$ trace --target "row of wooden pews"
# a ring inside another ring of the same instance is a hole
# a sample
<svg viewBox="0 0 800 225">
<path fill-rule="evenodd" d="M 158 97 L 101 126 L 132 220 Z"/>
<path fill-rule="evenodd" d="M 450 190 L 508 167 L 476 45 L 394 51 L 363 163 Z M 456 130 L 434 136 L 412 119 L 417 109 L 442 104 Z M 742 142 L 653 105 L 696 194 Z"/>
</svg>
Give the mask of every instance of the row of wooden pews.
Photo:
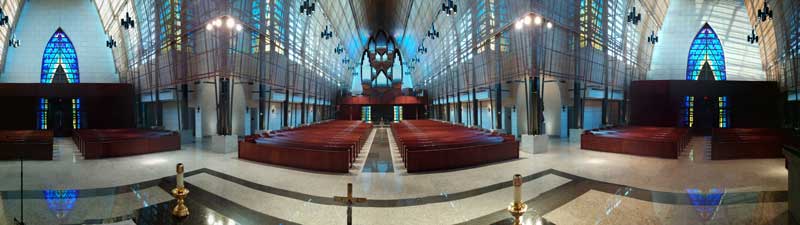
<svg viewBox="0 0 800 225">
<path fill-rule="evenodd" d="M 53 132 L 44 130 L 2 130 L 0 133 L 0 160 L 13 160 L 21 158 L 25 160 L 53 160 Z"/>
<path fill-rule="evenodd" d="M 679 153 L 688 145 L 690 138 L 689 132 L 687 128 L 657 127 L 632 126 L 628 127 L 615 127 L 599 129 L 587 130 L 581 135 L 581 149 L 646 156 L 668 158 L 678 158 Z"/>
<path fill-rule="evenodd" d="M 450 169 L 472 166 L 519 158 L 519 143 L 512 135 L 499 134 L 475 128 L 470 128 L 458 125 L 429 120 L 406 120 L 391 125 L 392 133 L 395 139 L 408 172 L 417 172 Z"/>
<path fill-rule="evenodd" d="M 260 162 L 297 168 L 329 172 L 348 173 L 350 168 L 358 156 L 359 151 L 367 139 L 372 129 L 372 125 L 358 121 L 333 120 L 296 128 L 282 130 L 256 135 L 247 136 L 244 141 L 239 141 L 238 146 L 239 158 Z"/>
<path fill-rule="evenodd" d="M 81 129 L 73 131 L 73 140 L 85 159 L 95 159 L 134 155 L 175 150 L 180 150 L 180 136 L 177 132 L 171 131 L 140 129 Z"/>
<path fill-rule="evenodd" d="M 755 158 L 783 158 L 782 149 L 783 144 L 790 142 L 789 134 L 786 130 L 770 128 L 716 128 L 712 130 L 712 138 L 711 159 L 732 159 Z"/>
</svg>

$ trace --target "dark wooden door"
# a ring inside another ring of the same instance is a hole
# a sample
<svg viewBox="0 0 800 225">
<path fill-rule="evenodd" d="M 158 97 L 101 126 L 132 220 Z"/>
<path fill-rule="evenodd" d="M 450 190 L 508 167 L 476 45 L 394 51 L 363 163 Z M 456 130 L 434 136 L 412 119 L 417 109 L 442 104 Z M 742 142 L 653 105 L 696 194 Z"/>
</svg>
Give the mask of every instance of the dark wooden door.
<svg viewBox="0 0 800 225">
<path fill-rule="evenodd" d="M 48 129 L 53 130 L 54 136 L 61 137 L 67 137 L 72 135 L 73 126 L 72 103 L 72 99 L 66 98 L 52 98 L 48 100 Z"/>
<path fill-rule="evenodd" d="M 712 128 L 718 127 L 719 115 L 719 108 L 717 105 L 716 97 L 704 96 L 705 97 L 695 96 L 694 121 L 695 119 L 692 129 L 694 134 L 699 135 L 711 135 Z"/>
</svg>

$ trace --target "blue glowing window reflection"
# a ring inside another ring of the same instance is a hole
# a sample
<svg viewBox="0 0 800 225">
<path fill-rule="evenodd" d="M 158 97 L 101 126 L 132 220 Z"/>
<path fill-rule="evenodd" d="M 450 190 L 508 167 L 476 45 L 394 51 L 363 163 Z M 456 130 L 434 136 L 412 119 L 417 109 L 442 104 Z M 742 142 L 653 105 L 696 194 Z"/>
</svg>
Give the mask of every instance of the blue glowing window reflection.
<svg viewBox="0 0 800 225">
<path fill-rule="evenodd" d="M 44 196 L 47 203 L 48 208 L 55 213 L 60 216 L 66 216 L 73 208 L 78 196 L 78 190 L 44 190 Z"/>
<path fill-rule="evenodd" d="M 707 221 L 714 217 L 717 207 L 721 204 L 724 191 L 724 189 L 711 188 L 706 194 L 698 189 L 687 189 L 687 193 L 693 206 L 700 216 L 702 218 Z"/>
</svg>

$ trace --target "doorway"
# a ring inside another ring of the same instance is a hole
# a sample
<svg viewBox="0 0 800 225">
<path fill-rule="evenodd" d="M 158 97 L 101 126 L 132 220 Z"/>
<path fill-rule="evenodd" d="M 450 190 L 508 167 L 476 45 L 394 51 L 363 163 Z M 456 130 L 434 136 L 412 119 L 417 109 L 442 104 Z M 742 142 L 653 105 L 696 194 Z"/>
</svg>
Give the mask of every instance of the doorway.
<svg viewBox="0 0 800 225">
<path fill-rule="evenodd" d="M 67 137 L 72 135 L 72 131 L 74 128 L 78 128 L 78 122 L 77 115 L 73 115 L 73 101 L 76 99 L 54 98 L 49 98 L 47 101 L 47 129 L 54 131 L 54 136 L 61 137 Z"/>
<path fill-rule="evenodd" d="M 706 136 L 711 135 L 712 129 L 717 127 L 717 121 L 719 121 L 719 110 L 717 102 L 715 97 L 711 97 L 707 96 L 699 97 L 699 96 L 694 98 L 695 100 L 693 112 L 692 133 L 696 135 L 701 135 Z"/>
</svg>

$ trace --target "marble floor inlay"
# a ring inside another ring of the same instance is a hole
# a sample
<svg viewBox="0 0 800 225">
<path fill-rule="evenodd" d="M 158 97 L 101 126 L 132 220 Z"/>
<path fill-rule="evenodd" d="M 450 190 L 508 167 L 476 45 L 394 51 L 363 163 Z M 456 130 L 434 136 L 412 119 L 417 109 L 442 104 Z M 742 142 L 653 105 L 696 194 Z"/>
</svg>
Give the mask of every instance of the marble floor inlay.
<svg viewBox="0 0 800 225">
<path fill-rule="evenodd" d="M 354 183 L 354 195 L 370 199 L 365 203 L 354 205 L 355 224 L 508 224 L 509 215 L 505 208 L 511 200 L 511 176 L 517 173 L 523 176 L 523 196 L 530 208 L 526 218 L 531 224 L 596 224 L 785 224 L 787 192 L 787 173 L 782 159 L 718 160 L 702 160 L 702 143 L 698 142 L 696 152 L 677 159 L 662 159 L 580 150 L 579 144 L 555 139 L 550 140 L 548 152 L 540 154 L 519 153 L 521 159 L 456 170 L 409 174 L 405 171 L 390 129 L 374 129 L 349 174 L 338 174 L 299 170 L 238 159 L 236 152 L 218 153 L 202 142 L 183 145 L 183 150 L 134 156 L 85 161 L 69 138 L 56 138 L 57 158 L 52 161 L 25 161 L 23 168 L 16 161 L 0 161 L 0 217 L 0 224 L 10 224 L 12 219 L 20 217 L 20 199 L 24 202 L 24 216 L 27 224 L 97 224 L 122 223 L 138 216 L 142 209 L 165 207 L 174 199 L 166 192 L 174 186 L 174 164 L 185 163 L 187 186 L 193 189 L 189 198 L 196 207 L 216 213 L 214 218 L 230 218 L 237 224 L 285 224 L 343 224 L 346 207 L 331 198 L 345 194 L 346 183 Z M 371 153 L 381 153 L 380 160 L 390 160 L 392 172 L 367 172 Z M 644 219 L 627 221 L 619 218 L 637 215 L 639 211 Z M 382 152 L 374 147 L 385 144 L 389 150 Z M 20 184 L 20 173 L 25 181 Z M 571 218 L 586 213 L 585 217 Z"/>
</svg>

